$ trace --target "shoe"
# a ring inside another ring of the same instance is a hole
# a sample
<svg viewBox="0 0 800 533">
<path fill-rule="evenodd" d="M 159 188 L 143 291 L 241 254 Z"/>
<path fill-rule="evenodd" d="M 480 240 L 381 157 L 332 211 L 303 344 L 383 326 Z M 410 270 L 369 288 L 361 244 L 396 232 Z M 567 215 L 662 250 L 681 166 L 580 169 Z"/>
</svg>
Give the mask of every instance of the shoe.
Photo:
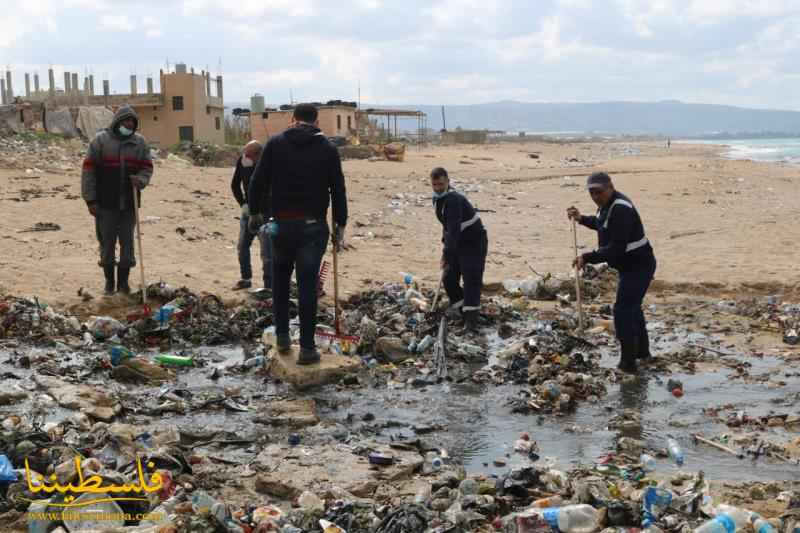
<svg viewBox="0 0 800 533">
<path fill-rule="evenodd" d="M 276 348 L 279 353 L 284 354 L 291 352 L 291 337 L 287 334 L 280 334 L 276 336 Z"/>
<path fill-rule="evenodd" d="M 251 288 L 252 287 L 252 283 L 250 279 L 241 279 L 234 285 L 233 290 L 238 290 Z"/>
<path fill-rule="evenodd" d="M 636 357 L 637 343 L 636 337 L 628 339 L 620 339 L 620 360 L 618 365 L 618 369 L 623 372 L 633 374 L 637 373 Z"/>
<path fill-rule="evenodd" d="M 125 294 L 130 294 L 131 291 L 128 280 L 130 271 L 130 268 L 122 267 L 118 267 L 117 274 L 118 278 L 117 283 L 117 288 L 118 292 Z"/>
<path fill-rule="evenodd" d="M 105 286 L 104 291 L 105 295 L 113 295 L 115 292 L 115 268 L 113 265 L 103 267 L 105 279 Z"/>
<path fill-rule="evenodd" d="M 652 355 L 649 348 L 649 337 L 645 328 L 643 334 L 636 338 L 637 342 L 637 346 L 636 359 L 644 360 L 648 360 L 652 358 Z"/>
<path fill-rule="evenodd" d="M 464 318 L 464 333 L 476 333 L 478 328 L 478 310 L 471 310 L 463 312 Z"/>
<path fill-rule="evenodd" d="M 307 365 L 316 364 L 320 362 L 321 357 L 317 350 L 313 348 L 301 348 L 300 354 L 297 361 L 297 365 Z"/>
</svg>

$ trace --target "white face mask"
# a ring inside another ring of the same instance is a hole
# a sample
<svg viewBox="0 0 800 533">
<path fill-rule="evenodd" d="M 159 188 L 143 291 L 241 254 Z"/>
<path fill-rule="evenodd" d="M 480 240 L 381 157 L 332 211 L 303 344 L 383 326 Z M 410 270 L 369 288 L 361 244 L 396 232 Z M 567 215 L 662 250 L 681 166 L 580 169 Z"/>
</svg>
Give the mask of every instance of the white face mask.
<svg viewBox="0 0 800 533">
<path fill-rule="evenodd" d="M 131 135 L 135 132 L 133 130 L 129 129 L 124 126 L 120 125 L 118 129 L 121 135 L 126 137 Z"/>
<path fill-rule="evenodd" d="M 241 161 L 241 165 L 246 168 L 248 168 L 253 167 L 254 163 L 254 161 L 248 157 L 246 156 L 242 156 Z"/>
</svg>

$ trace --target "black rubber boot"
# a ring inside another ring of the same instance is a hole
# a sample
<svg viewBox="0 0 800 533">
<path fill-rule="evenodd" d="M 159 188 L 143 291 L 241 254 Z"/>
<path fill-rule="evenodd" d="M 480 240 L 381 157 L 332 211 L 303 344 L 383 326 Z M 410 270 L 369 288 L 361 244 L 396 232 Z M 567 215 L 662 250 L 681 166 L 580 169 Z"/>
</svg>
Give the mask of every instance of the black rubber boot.
<svg viewBox="0 0 800 533">
<path fill-rule="evenodd" d="M 112 264 L 112 266 L 105 266 L 103 267 L 105 279 L 105 286 L 104 291 L 106 295 L 113 295 L 115 291 L 115 268 Z"/>
<path fill-rule="evenodd" d="M 276 336 L 276 348 L 279 353 L 284 354 L 291 352 L 291 337 L 287 334 L 280 334 Z"/>
<path fill-rule="evenodd" d="M 638 342 L 636 337 L 625 339 L 619 339 L 620 345 L 620 361 L 617 368 L 623 372 L 634 374 L 637 372 L 636 357 L 637 346 Z"/>
<path fill-rule="evenodd" d="M 130 288 L 128 280 L 130 271 L 130 268 L 122 267 L 118 267 L 118 271 L 117 290 L 124 294 L 130 294 Z"/>
<path fill-rule="evenodd" d="M 464 318 L 464 333 L 476 333 L 478 328 L 478 311 L 473 310 L 463 312 Z"/>
<path fill-rule="evenodd" d="M 649 336 L 645 327 L 644 331 L 637 338 L 637 346 L 636 359 L 644 360 L 648 360 L 652 357 L 649 346 Z"/>
<path fill-rule="evenodd" d="M 313 348 L 301 348 L 300 354 L 297 361 L 297 365 L 307 365 L 316 364 L 320 362 L 321 357 L 317 350 Z"/>
</svg>

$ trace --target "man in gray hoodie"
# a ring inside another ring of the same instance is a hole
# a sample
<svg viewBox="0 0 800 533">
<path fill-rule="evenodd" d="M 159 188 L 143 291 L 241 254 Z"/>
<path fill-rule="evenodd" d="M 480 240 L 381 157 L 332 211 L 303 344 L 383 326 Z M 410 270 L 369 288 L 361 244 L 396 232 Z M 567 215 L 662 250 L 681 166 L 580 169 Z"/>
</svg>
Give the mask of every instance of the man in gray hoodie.
<svg viewBox="0 0 800 533">
<path fill-rule="evenodd" d="M 123 105 L 116 111 L 110 127 L 99 132 L 90 144 L 82 169 L 82 196 L 87 205 L 90 214 L 96 218 L 96 225 L 100 242 L 100 262 L 105 274 L 105 293 L 109 295 L 115 293 L 115 266 L 118 266 L 116 290 L 126 294 L 130 292 L 128 280 L 130 269 L 136 265 L 134 250 L 134 233 L 135 219 L 133 197 L 134 188 L 140 202 L 142 189 L 150 183 L 153 167 L 149 149 L 144 138 L 136 132 L 139 124 L 138 116 L 131 106 Z M 116 247 L 118 241 L 120 248 L 119 262 L 116 261 Z"/>
</svg>

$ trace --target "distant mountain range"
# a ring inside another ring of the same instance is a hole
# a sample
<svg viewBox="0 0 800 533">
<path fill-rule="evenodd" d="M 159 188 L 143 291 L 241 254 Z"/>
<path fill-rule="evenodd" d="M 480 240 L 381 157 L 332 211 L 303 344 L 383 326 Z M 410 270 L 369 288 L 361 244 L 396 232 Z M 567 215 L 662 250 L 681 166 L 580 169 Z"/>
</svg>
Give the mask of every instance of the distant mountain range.
<svg viewBox="0 0 800 533">
<path fill-rule="evenodd" d="M 692 104 L 671 100 L 658 102 L 537 103 L 506 101 L 482 104 L 445 106 L 446 128 L 503 130 L 509 132 L 556 133 L 661 135 L 676 137 L 698 136 L 800 135 L 800 111 L 752 109 L 710 104 Z M 441 105 L 397 106 L 363 104 L 361 108 L 376 107 L 392 107 L 421 110 L 427 114 L 427 127 L 439 131 L 443 126 Z M 398 124 L 403 130 L 416 128 L 415 121 L 409 120 Z M 230 108 L 248 106 L 229 104 Z"/>
</svg>

